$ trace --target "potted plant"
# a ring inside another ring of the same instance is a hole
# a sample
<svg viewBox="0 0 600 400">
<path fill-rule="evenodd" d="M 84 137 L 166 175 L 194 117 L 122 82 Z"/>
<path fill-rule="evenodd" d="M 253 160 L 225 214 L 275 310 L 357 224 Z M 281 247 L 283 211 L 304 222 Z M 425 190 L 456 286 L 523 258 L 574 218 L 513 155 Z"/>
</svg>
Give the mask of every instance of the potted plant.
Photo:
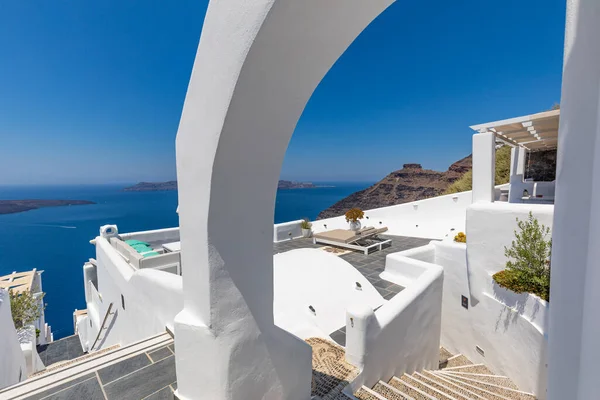
<svg viewBox="0 0 600 400">
<path fill-rule="evenodd" d="M 312 233 L 311 227 L 312 229 L 312 224 L 307 217 L 301 222 L 302 234 L 302 236 L 306 238 L 310 237 Z"/>
<path fill-rule="evenodd" d="M 464 232 L 460 232 L 454 237 L 454 241 L 458 243 L 466 243 L 466 236 Z"/>
<path fill-rule="evenodd" d="M 552 241 L 548 237 L 551 229 L 539 223 L 530 212 L 527 220 L 517 220 L 519 231 L 515 231 L 515 240 L 513 240 L 510 248 L 505 247 L 505 255 L 508 259 L 505 270 L 499 272 L 493 275 L 493 279 L 499 286 L 517 293 L 532 293 L 549 302 L 551 265 L 550 264 Z"/>
<path fill-rule="evenodd" d="M 346 221 L 349 222 L 350 228 L 350 230 L 356 231 L 360 230 L 361 226 L 361 224 L 359 220 L 363 218 L 364 216 L 364 212 L 359 208 L 353 208 L 349 210 L 348 210 L 345 215 Z"/>
</svg>

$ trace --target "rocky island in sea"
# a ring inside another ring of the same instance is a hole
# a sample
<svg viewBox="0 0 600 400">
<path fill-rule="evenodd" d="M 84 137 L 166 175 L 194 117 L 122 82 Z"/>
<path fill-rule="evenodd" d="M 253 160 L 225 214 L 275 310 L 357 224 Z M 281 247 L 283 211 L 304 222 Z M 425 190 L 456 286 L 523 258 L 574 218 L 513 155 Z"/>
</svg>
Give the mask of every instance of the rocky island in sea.
<svg viewBox="0 0 600 400">
<path fill-rule="evenodd" d="M 28 199 L 24 200 L 0 200 L 0 214 L 9 214 L 22 212 L 47 207 L 71 206 L 78 205 L 83 205 L 96 204 L 95 202 L 84 200 L 54 200 L 32 199 Z"/>
<path fill-rule="evenodd" d="M 177 190 L 177 181 L 169 181 L 165 182 L 141 182 L 129 187 L 125 187 L 124 191 L 134 192 L 153 191 L 168 191 Z M 309 188 L 313 188 L 320 187 L 308 182 L 300 182 L 284 180 L 279 180 L 278 185 L 278 189 L 286 189 Z"/>
<path fill-rule="evenodd" d="M 283 180 L 279 180 L 278 183 L 278 189 L 288 189 L 309 188 L 316 188 L 317 186 L 310 182 L 302 182 Z"/>
<path fill-rule="evenodd" d="M 149 191 L 170 191 L 177 190 L 177 181 L 169 181 L 165 182 L 141 182 L 129 187 L 125 187 L 124 191 L 138 192 Z"/>
</svg>

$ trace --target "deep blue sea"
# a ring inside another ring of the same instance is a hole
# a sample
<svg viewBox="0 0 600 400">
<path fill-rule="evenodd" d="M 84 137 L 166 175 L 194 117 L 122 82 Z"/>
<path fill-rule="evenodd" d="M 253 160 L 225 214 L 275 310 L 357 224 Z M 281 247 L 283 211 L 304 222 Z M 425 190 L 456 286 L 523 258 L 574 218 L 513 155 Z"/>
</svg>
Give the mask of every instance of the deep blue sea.
<svg viewBox="0 0 600 400">
<path fill-rule="evenodd" d="M 44 208 L 15 214 L 0 215 L 0 276 L 16 271 L 22 271 L 34 269 L 45 270 L 42 277 L 43 289 L 46 294 L 46 321 L 51 325 L 56 339 L 73 334 L 72 311 L 85 308 L 82 268 L 84 262 L 95 255 L 94 247 L 88 242 L 97 236 L 101 225 L 117 224 L 121 233 L 178 226 L 177 195 L 176 191 L 156 192 L 125 192 L 121 189 L 128 185 L 96 185 L 87 186 L 0 186 L 0 199 L 70 199 L 89 200 L 98 203 L 93 205 Z M 367 187 L 372 183 L 345 183 L 328 182 L 321 185 L 334 186 L 309 189 L 291 189 L 278 191 L 274 218 L 276 223 L 303 218 L 315 219 L 319 212 L 352 193 Z"/>
</svg>

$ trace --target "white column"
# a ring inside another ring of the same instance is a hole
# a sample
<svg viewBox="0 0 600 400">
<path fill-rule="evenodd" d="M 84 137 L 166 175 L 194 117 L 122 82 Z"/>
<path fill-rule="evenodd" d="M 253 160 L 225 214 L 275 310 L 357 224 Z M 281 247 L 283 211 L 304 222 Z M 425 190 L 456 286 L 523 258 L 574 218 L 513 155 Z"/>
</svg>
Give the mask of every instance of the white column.
<svg viewBox="0 0 600 400">
<path fill-rule="evenodd" d="M 558 150 L 556 197 L 553 231 L 552 268 L 550 299 L 548 400 L 586 400 L 600 398 L 600 380 L 598 374 L 600 323 L 600 93 L 600 2 L 596 0 L 568 0 Z"/>
<path fill-rule="evenodd" d="M 511 150 L 510 182 L 509 197 L 509 202 L 514 203 L 521 202 L 524 187 L 523 181 L 525 170 L 525 166 L 526 150 L 521 147 L 513 147 Z"/>
<path fill-rule="evenodd" d="M 472 183 L 473 203 L 482 202 L 494 202 L 495 160 L 495 135 L 491 132 L 486 132 L 473 135 L 473 162 Z"/>
<path fill-rule="evenodd" d="M 308 100 L 325 74 L 356 37 L 393 0 L 213 0 L 209 4 L 177 135 L 177 163 L 184 301 L 184 309 L 175 319 L 176 360 L 178 387 L 176 395 L 181 399 L 242 400 L 266 399 L 309 400 L 311 391 L 311 349 L 305 342 L 275 326 L 273 315 L 273 219 L 277 183 L 286 149 L 297 122 Z"/>
<path fill-rule="evenodd" d="M 526 150 L 519 146 L 511 148 L 511 160 L 510 173 L 511 177 L 517 175 L 523 176 L 525 172 L 525 164 Z"/>
</svg>

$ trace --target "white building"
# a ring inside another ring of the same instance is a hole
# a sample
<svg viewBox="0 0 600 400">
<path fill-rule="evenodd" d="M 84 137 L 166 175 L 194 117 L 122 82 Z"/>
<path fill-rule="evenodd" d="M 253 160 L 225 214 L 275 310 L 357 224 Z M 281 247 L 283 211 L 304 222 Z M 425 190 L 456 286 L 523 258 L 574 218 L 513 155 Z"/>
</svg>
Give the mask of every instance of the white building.
<svg viewBox="0 0 600 400">
<path fill-rule="evenodd" d="M 3 320 L 0 324 L 2 332 L 0 337 L 5 338 L 2 342 L 7 356 L 2 357 L 3 361 L 0 372 L 3 378 L 0 387 L 16 383 L 43 369 L 44 365 L 38 354 L 38 346 L 53 342 L 53 334 L 50 326 L 45 319 L 45 307 L 41 276 L 44 271 L 33 270 L 23 272 L 14 272 L 8 275 L 0 277 L 0 315 Z M 31 294 L 38 304 L 39 316 L 32 324 L 16 329 L 12 319 L 9 292 L 19 295 L 25 293 Z"/>
<path fill-rule="evenodd" d="M 593 0 L 569 0 L 561 110 L 473 126 L 473 190 L 365 212 L 370 225 L 388 227 L 393 247 L 367 255 L 327 253 L 302 238 L 299 220 L 273 226 L 274 201 L 280 168 L 289 139 L 308 99 L 326 72 L 357 36 L 392 0 L 311 2 L 261 0 L 250 2 L 210 2 L 177 136 L 180 228 L 123 234 L 114 226 L 105 226 L 94 241 L 97 256 L 84 265 L 87 312 L 75 312 L 74 321 L 80 344 L 90 354 L 1 392 L 0 396 L 15 398 L 57 394 L 72 397 L 84 392 L 93 398 L 138 398 L 159 395 L 188 399 L 352 399 L 582 399 L 595 399 L 600 388 L 595 373 L 599 325 L 595 236 L 599 215 L 592 206 L 597 190 L 600 87 L 600 3 Z M 503 248 L 512 240 L 517 218 L 525 219 L 530 213 L 553 230 L 552 306 L 535 295 L 514 293 L 497 286 L 491 276 L 505 267 Z M 533 182 L 523 179 L 525 154 L 543 148 L 558 148 L 557 182 Z M 510 184 L 494 188 L 494 149 L 501 143 L 513 146 Z M 314 223 L 314 233 L 348 227 L 342 216 Z M 458 230 L 466 232 L 467 244 L 456 243 L 451 239 Z"/>
</svg>

